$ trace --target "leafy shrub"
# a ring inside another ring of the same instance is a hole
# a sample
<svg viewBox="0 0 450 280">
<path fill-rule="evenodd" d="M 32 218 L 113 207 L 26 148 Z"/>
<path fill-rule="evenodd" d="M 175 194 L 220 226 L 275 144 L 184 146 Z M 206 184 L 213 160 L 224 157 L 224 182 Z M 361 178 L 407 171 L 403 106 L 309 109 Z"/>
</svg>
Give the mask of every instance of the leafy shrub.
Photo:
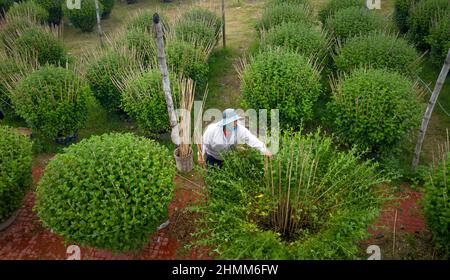
<svg viewBox="0 0 450 280">
<path fill-rule="evenodd" d="M 433 22 L 438 18 L 442 16 L 450 11 L 450 2 L 446 0 L 425 0 L 419 2 L 411 7 L 410 14 L 408 21 L 409 32 L 408 33 L 409 37 L 421 48 L 425 49 L 429 48 L 426 38 L 429 34 L 430 28 Z M 448 31 L 448 25 L 447 28 Z"/>
<path fill-rule="evenodd" d="M 164 93 L 162 85 L 162 79 L 160 71 L 157 69 L 152 70 L 142 71 L 138 73 L 133 73 L 128 80 L 125 81 L 122 93 L 122 109 L 134 119 L 135 119 L 140 129 L 148 136 L 155 136 L 162 132 L 166 132 L 170 128 L 169 121 Z M 177 95 L 175 83 L 172 86 L 172 93 L 175 97 Z"/>
<path fill-rule="evenodd" d="M 359 149 L 363 150 L 367 149 L 375 155 L 389 150 L 405 137 L 408 132 L 417 127 L 420 123 L 422 108 L 412 82 L 400 74 L 382 69 L 357 69 L 349 76 L 343 77 L 335 87 L 329 107 L 335 130 L 339 137 L 341 142 L 351 145 L 358 145 Z"/>
<path fill-rule="evenodd" d="M 116 0 L 100 0 L 99 3 L 101 3 L 103 7 L 102 17 L 108 17 L 110 14 L 115 4 Z"/>
<path fill-rule="evenodd" d="M 208 78 L 209 68 L 207 61 L 207 55 L 200 49 L 196 48 L 190 44 L 182 41 L 175 40 L 170 42 L 167 46 L 167 55 L 168 67 L 174 72 L 185 77 L 190 78 L 196 83 L 196 88 L 198 92 L 202 92 L 205 88 L 207 83 Z"/>
<path fill-rule="evenodd" d="M 156 62 L 157 56 L 157 52 L 155 39 L 152 35 L 147 32 L 137 29 L 132 29 L 126 31 L 122 42 L 131 50 L 129 51 L 135 51 L 138 56 L 143 59 L 143 64 L 148 65 L 152 62 Z"/>
<path fill-rule="evenodd" d="M 395 35 L 384 34 L 380 33 L 372 33 L 351 38 L 346 42 L 344 46 L 340 48 L 334 58 L 336 68 L 341 71 L 349 72 L 362 66 L 370 66 L 374 68 L 386 68 L 406 74 L 413 75 L 418 73 L 419 64 L 420 57 L 414 46 L 409 44 L 406 40 Z"/>
<path fill-rule="evenodd" d="M 309 62 L 306 58 L 296 53 L 280 49 L 276 49 L 259 53 L 256 57 L 252 58 L 250 63 L 246 66 L 242 73 L 241 82 L 241 89 L 246 107 L 257 109 L 279 109 L 280 119 L 280 125 L 283 127 L 290 127 L 297 128 L 301 126 L 301 122 L 311 120 L 313 115 L 313 106 L 318 99 L 322 91 L 319 74 Z"/>
<path fill-rule="evenodd" d="M 188 21 L 194 21 L 203 22 L 205 25 L 210 26 L 213 28 L 216 37 L 219 38 L 221 31 L 222 23 L 222 19 L 215 14 L 215 13 L 203 8 L 195 8 L 188 11 L 182 15 L 182 19 Z"/>
<path fill-rule="evenodd" d="M 6 18 L 3 26 L 0 30 L 0 38 L 6 51 L 14 50 L 13 49 L 12 45 L 14 40 L 18 38 L 24 31 L 30 28 L 37 27 L 40 25 L 38 23 L 29 18 L 21 17 L 16 17 L 12 18 Z"/>
<path fill-rule="evenodd" d="M 93 136 L 67 148 L 50 161 L 37 187 L 35 209 L 44 226 L 61 235 L 68 241 L 85 245 L 111 249 L 117 251 L 137 249 L 148 241 L 149 236 L 167 216 L 167 207 L 173 196 L 175 169 L 172 157 L 166 148 L 153 141 L 128 134 L 105 134 L 100 136 Z"/>
<path fill-rule="evenodd" d="M 0 203 L 0 223 L 1 223 L 10 217 L 14 212 L 20 208 L 22 201 L 31 182 L 32 145 L 31 141 L 27 138 L 19 134 L 11 128 L 6 126 L 0 126 Z"/>
<path fill-rule="evenodd" d="M 33 130 L 37 131 L 50 138 L 71 135 L 85 124 L 87 113 L 87 105 L 86 101 L 90 93 L 88 85 L 72 71 L 68 69 L 48 65 L 43 67 L 27 76 L 20 81 L 12 92 L 10 96 L 16 111 L 19 115 L 32 125 Z"/>
<path fill-rule="evenodd" d="M 352 7 L 365 7 L 365 0 L 331 0 L 327 2 L 326 3 L 326 4 L 322 6 L 318 13 L 319 20 L 324 24 L 325 24 L 328 18 L 333 16 L 337 11 L 347 8 Z"/>
<path fill-rule="evenodd" d="M 16 40 L 15 39 L 12 45 L 13 47 L 11 51 L 18 53 L 22 56 L 36 58 L 40 64 L 50 63 L 51 64 L 65 64 L 68 59 L 67 51 L 62 41 L 58 38 L 49 30 L 38 27 L 34 27 L 23 31 Z"/>
<path fill-rule="evenodd" d="M 326 23 L 326 27 L 335 38 L 342 40 L 344 40 L 350 37 L 377 30 L 381 30 L 386 29 L 389 25 L 386 19 L 380 14 L 375 11 L 364 8 L 356 7 L 350 7 L 337 11 L 332 17 L 328 19 Z"/>
<path fill-rule="evenodd" d="M 120 91 L 114 81 L 120 82 L 124 76 L 124 72 L 128 69 L 135 69 L 139 65 L 137 56 L 134 51 L 130 51 L 127 49 L 110 49 L 112 50 L 107 50 L 99 55 L 87 68 L 86 77 L 95 96 L 102 106 L 111 111 L 120 110 L 121 96 Z"/>
<path fill-rule="evenodd" d="M 131 18 L 128 22 L 127 26 L 127 30 L 134 30 L 136 29 L 145 32 L 149 32 L 150 34 L 153 30 L 153 14 L 155 13 L 149 10 L 141 10 Z M 168 22 L 164 15 L 160 13 L 158 13 L 160 17 L 160 22 L 162 23 L 163 27 L 165 30 L 169 30 L 168 26 Z"/>
<path fill-rule="evenodd" d="M 226 159 L 222 168 L 209 169 L 205 176 L 209 194 L 207 202 L 196 209 L 203 214 L 198 220 L 197 243 L 208 246 L 222 258 L 227 259 L 346 259 L 355 258 L 358 251 L 357 242 L 368 237 L 367 227 L 379 213 L 380 197 L 373 187 L 386 180 L 376 171 L 377 165 L 369 161 L 362 161 L 360 156 L 353 150 L 349 152 L 338 152 L 333 147 L 331 138 L 321 136 L 319 132 L 307 135 L 295 134 L 282 136 L 279 152 L 269 161 L 265 161 L 254 151 L 236 151 L 225 155 Z"/>
<path fill-rule="evenodd" d="M 262 50 L 267 50 L 268 48 L 279 47 L 286 48 L 299 53 L 307 57 L 311 57 L 312 56 L 322 62 L 328 55 L 330 51 L 330 42 L 326 34 L 310 26 L 306 26 L 301 23 L 289 22 L 291 23 L 283 23 L 272 28 L 268 32 L 262 36 L 262 40 L 260 46 Z"/>
<path fill-rule="evenodd" d="M 8 17 L 20 17 L 31 18 L 37 21 L 43 23 L 49 20 L 49 14 L 46 9 L 42 7 L 42 6 L 31 0 L 29 1 L 24 1 L 12 6 L 9 10 L 7 14 Z"/>
<path fill-rule="evenodd" d="M 284 22 L 295 22 L 300 23 L 306 25 L 312 26 L 314 22 L 314 16 L 312 8 L 308 5 L 302 5 L 287 3 L 283 3 L 281 4 L 273 5 L 269 5 L 264 9 L 261 20 L 257 26 L 258 31 L 262 29 L 267 30 L 271 28 Z"/>
<path fill-rule="evenodd" d="M 68 17 L 70 21 L 75 27 L 80 28 L 84 32 L 91 32 L 97 23 L 96 14 L 95 0 L 81 0 L 81 9 L 68 9 L 64 4 L 64 14 Z M 99 5 L 100 13 L 103 13 L 103 6 L 100 2 Z"/>
<path fill-rule="evenodd" d="M 192 44 L 196 47 L 205 48 L 216 45 L 218 38 L 216 35 L 215 27 L 212 23 L 204 21 L 197 21 L 189 19 L 180 18 L 173 27 L 175 35 L 178 40 L 182 40 Z"/>
<path fill-rule="evenodd" d="M 4 15 L 4 13 L 8 11 L 10 7 L 14 4 L 14 1 L 12 0 L 0 0 L 0 15 Z"/>
<path fill-rule="evenodd" d="M 432 26 L 430 30 L 430 34 L 427 38 L 427 43 L 430 45 L 431 49 L 430 55 L 432 60 L 434 64 L 440 67 L 443 63 L 447 55 L 448 51 L 450 47 L 450 34 L 449 30 L 450 24 L 450 11 L 441 17 L 436 19 Z"/>
<path fill-rule="evenodd" d="M 450 152 L 442 155 L 441 161 L 431 169 L 431 173 L 426 180 L 424 187 L 424 194 L 423 202 L 425 215 L 428 226 L 433 235 L 433 239 L 439 252 L 446 258 L 448 258 L 450 251 L 450 211 L 449 206 L 450 186 L 449 177 L 450 179 Z"/>
<path fill-rule="evenodd" d="M 63 16 L 63 10 L 62 6 L 67 1 L 61 0 L 33 0 L 40 5 L 44 8 L 45 8 L 49 15 L 48 19 L 48 23 L 49 22 L 53 24 L 60 24 Z"/>
<path fill-rule="evenodd" d="M 412 6 L 420 0 L 395 0 L 394 9 L 394 19 L 398 28 L 399 28 L 400 32 L 405 33 L 408 31 L 408 19 L 411 6 Z"/>
</svg>

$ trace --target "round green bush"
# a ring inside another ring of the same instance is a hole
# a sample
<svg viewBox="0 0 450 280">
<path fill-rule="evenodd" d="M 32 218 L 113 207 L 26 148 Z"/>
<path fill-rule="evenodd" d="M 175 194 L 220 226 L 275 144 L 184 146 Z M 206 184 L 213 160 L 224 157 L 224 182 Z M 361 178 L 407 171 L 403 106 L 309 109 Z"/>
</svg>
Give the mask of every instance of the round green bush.
<svg viewBox="0 0 450 280">
<path fill-rule="evenodd" d="M 9 8 L 14 4 L 14 0 L 0 0 L 0 15 L 2 15 L 3 16 L 5 12 L 8 12 Z"/>
<path fill-rule="evenodd" d="M 337 11 L 347 8 L 352 7 L 365 7 L 366 0 L 331 0 L 326 2 L 326 4 L 322 6 L 318 13 L 319 20 L 324 24 L 325 24 L 328 18 L 333 16 Z"/>
<path fill-rule="evenodd" d="M 89 87 L 85 81 L 77 76 L 73 71 L 64 68 L 47 65 L 33 72 L 24 78 L 19 82 L 11 93 L 11 98 L 16 112 L 30 124 L 34 130 L 49 138 L 53 138 L 71 135 L 77 132 L 85 123 L 87 115 L 87 99 L 90 93 Z"/>
<path fill-rule="evenodd" d="M 257 26 L 257 30 L 267 30 L 271 28 L 284 22 L 297 22 L 306 25 L 312 26 L 314 23 L 314 14 L 312 8 L 308 5 L 303 5 L 288 3 L 283 3 L 275 5 L 268 5 L 264 10 L 260 21 Z"/>
<path fill-rule="evenodd" d="M 394 9 L 394 19 L 396 24 L 400 31 L 400 32 L 405 33 L 408 31 L 408 25 L 407 23 L 411 6 L 412 6 L 418 2 L 420 0 L 395 0 Z"/>
<path fill-rule="evenodd" d="M 121 251 L 137 249 L 147 243 L 150 236 L 167 217 L 167 209 L 173 195 L 174 185 L 173 181 L 176 172 L 172 157 L 167 148 L 154 141 L 128 134 L 106 134 L 99 136 L 93 136 L 67 148 L 50 161 L 37 187 L 35 209 L 44 226 L 63 236 L 69 242 L 74 242 L 78 244 Z"/>
<path fill-rule="evenodd" d="M 196 47 L 206 48 L 208 46 L 214 46 L 217 42 L 218 38 L 216 35 L 215 27 L 205 22 L 188 19 L 180 18 L 176 23 L 173 28 L 177 39 L 185 41 L 192 44 Z"/>
<path fill-rule="evenodd" d="M 68 61 L 68 54 L 63 42 L 52 33 L 39 27 L 34 27 L 24 31 L 13 43 L 13 47 L 12 51 L 19 54 L 25 58 L 27 57 L 36 58 L 40 64 L 44 64 L 48 63 L 58 65 L 58 64 L 63 65 Z"/>
<path fill-rule="evenodd" d="M 0 212 L 0 224 L 6 220 L 17 210 L 21 207 L 22 201 L 31 183 L 32 146 L 31 140 L 19 134 L 11 128 L 6 126 L 0 126 Z"/>
<path fill-rule="evenodd" d="M 115 4 L 116 0 L 100 0 L 99 3 L 101 3 L 103 7 L 103 11 L 101 15 L 104 18 L 109 16 Z"/>
<path fill-rule="evenodd" d="M 166 49 L 167 55 L 168 67 L 175 73 L 191 79 L 195 82 L 196 86 L 196 91 L 201 92 L 205 89 L 208 79 L 209 67 L 207 61 L 207 55 L 200 49 L 196 48 L 187 42 L 175 40 L 169 42 Z"/>
<path fill-rule="evenodd" d="M 376 164 L 370 161 L 364 161 L 355 151 L 339 152 L 334 148 L 332 139 L 318 133 L 303 135 L 299 133 L 286 135 L 280 139 L 280 149 L 268 162 L 255 151 L 237 151 L 227 154 L 222 167 L 210 169 L 205 175 L 205 182 L 209 193 L 208 200 L 199 208 L 201 214 L 197 221 L 197 231 L 194 236 L 197 244 L 206 245 L 217 253 L 219 259 L 253 259 L 257 260 L 290 259 L 357 259 L 359 250 L 358 242 L 365 239 L 369 236 L 367 228 L 379 214 L 380 196 L 374 187 L 387 180 L 378 173 Z"/>
<path fill-rule="evenodd" d="M 10 8 L 7 14 L 8 17 L 20 17 L 29 18 L 37 21 L 42 23 L 47 22 L 49 18 L 49 14 L 46 9 L 34 1 L 30 0 L 31 1 L 24 1 L 10 7 Z"/>
<path fill-rule="evenodd" d="M 330 42 L 326 34 L 313 27 L 294 22 L 289 22 L 287 23 L 283 23 L 272 28 L 266 33 L 263 36 L 260 47 L 263 51 L 269 48 L 278 47 L 286 48 L 299 53 L 307 57 L 315 57 L 319 62 L 323 62 L 330 53 Z"/>
<path fill-rule="evenodd" d="M 450 188 L 450 151 L 443 155 L 439 163 L 431 169 L 430 175 L 426 178 L 424 188 L 424 197 L 422 202 L 424 206 L 424 211 L 428 227 L 431 230 L 435 244 L 439 253 L 442 254 L 445 259 L 449 257 L 450 251 L 450 210 L 449 206 Z"/>
<path fill-rule="evenodd" d="M 257 109 L 279 109 L 280 126 L 297 128 L 301 126 L 302 121 L 308 121 L 312 119 L 313 115 L 313 107 L 321 94 L 322 90 L 319 73 L 309 64 L 308 59 L 296 53 L 281 49 L 275 49 L 259 53 L 256 57 L 252 58 L 250 63 L 246 66 L 242 74 L 241 89 L 246 107 Z"/>
<path fill-rule="evenodd" d="M 436 19 L 432 26 L 430 30 L 430 34 L 427 38 L 427 42 L 431 48 L 430 56 L 432 61 L 436 66 L 441 67 L 447 55 L 448 51 L 450 47 L 450 34 L 449 30 L 450 26 L 450 11 L 441 17 Z"/>
<path fill-rule="evenodd" d="M 152 33 L 153 31 L 153 18 L 154 12 L 149 10 L 141 10 L 136 14 L 129 19 L 126 27 L 128 31 L 129 30 L 135 30 L 135 29 L 139 30 L 143 32 L 147 32 Z M 160 17 L 160 21 L 162 24 L 165 31 L 169 30 L 168 26 L 168 22 L 164 15 L 160 13 L 158 13 Z"/>
<path fill-rule="evenodd" d="M 420 125 L 422 106 L 414 88 L 414 84 L 401 74 L 383 69 L 361 69 L 354 70 L 352 74 L 341 79 L 335 87 L 331 100 L 328 105 L 333 121 L 334 131 L 338 134 L 340 142 L 350 145 L 357 145 L 360 150 L 367 150 L 375 155 L 388 151 L 394 147 L 412 130 Z"/>
<path fill-rule="evenodd" d="M 134 74 L 130 79 L 126 81 L 124 89 L 122 93 L 122 109 L 136 121 L 141 131 L 143 131 L 145 135 L 153 137 L 170 129 L 169 118 L 168 119 L 167 108 L 162 83 L 162 77 L 160 72 L 157 68 L 153 70 L 142 71 L 138 74 Z M 177 95 L 175 87 L 171 90 L 175 100 Z"/>
<path fill-rule="evenodd" d="M 66 5 L 64 5 L 64 14 L 68 17 L 70 21 L 76 28 L 80 28 L 84 32 L 91 32 L 95 27 L 97 22 L 96 13 L 95 0 L 81 0 L 81 9 L 68 9 Z M 104 12 L 103 11 L 103 5 L 99 2 L 100 13 Z"/>
<path fill-rule="evenodd" d="M 131 50 L 108 50 L 87 66 L 86 77 L 94 94 L 94 95 L 101 105 L 110 111 L 116 111 L 120 110 L 121 94 L 117 84 L 121 82 L 125 75 L 125 72 L 137 68 L 139 64 L 136 57 Z"/>
<path fill-rule="evenodd" d="M 59 25 L 61 22 L 63 15 L 63 8 L 62 8 L 66 1 L 62 0 L 33 0 L 47 10 L 48 14 L 49 14 L 48 21 L 50 23 Z"/>
<path fill-rule="evenodd" d="M 344 46 L 340 48 L 334 58 L 336 68 L 341 71 L 348 72 L 363 66 L 369 66 L 373 68 L 386 68 L 412 76 L 418 73 L 420 56 L 413 45 L 409 44 L 406 40 L 395 35 L 384 34 L 380 33 L 372 33 L 355 37 L 348 39 Z"/>
<path fill-rule="evenodd" d="M 389 24 L 384 16 L 372 10 L 367 10 L 366 8 L 354 7 L 350 7 L 338 11 L 326 21 L 326 27 L 333 36 L 337 39 L 345 41 L 349 37 L 355 36 L 377 30 L 389 30 Z"/>
<path fill-rule="evenodd" d="M 138 56 L 142 59 L 146 66 L 152 62 L 156 62 L 157 58 L 157 51 L 155 39 L 152 35 L 147 32 L 137 29 L 131 29 L 126 31 L 122 42 L 132 51 L 135 51 Z"/>
<path fill-rule="evenodd" d="M 195 21 L 204 23 L 207 26 L 211 26 L 215 32 L 216 37 L 219 37 L 221 33 L 222 21 L 223 20 L 219 17 L 213 12 L 209 10 L 202 8 L 195 8 L 188 11 L 182 15 L 182 19 L 184 20 L 191 21 Z"/>
<path fill-rule="evenodd" d="M 408 34 L 411 39 L 422 49 L 428 49 L 429 45 L 426 40 L 433 22 L 437 19 L 446 14 L 450 11 L 450 1 L 446 0 L 425 0 L 419 2 L 411 7 L 410 14 L 408 21 L 408 25 L 409 29 Z M 448 32 L 448 25 L 447 27 L 446 27 Z"/>
<path fill-rule="evenodd" d="M 13 50 L 12 46 L 15 39 L 16 39 L 26 30 L 34 27 L 38 27 L 39 24 L 30 19 L 22 17 L 15 17 L 13 18 L 7 18 L 3 26 L 0 30 L 0 38 L 6 51 L 8 52 Z"/>
<path fill-rule="evenodd" d="M 11 112 L 11 116 L 14 112 L 14 110 L 12 106 L 12 102 L 9 97 L 9 87 L 13 87 L 16 77 L 26 74 L 29 70 L 30 66 L 24 61 L 18 59 L 0 56 L 2 62 L 0 65 L 0 110 L 8 116 Z"/>
</svg>

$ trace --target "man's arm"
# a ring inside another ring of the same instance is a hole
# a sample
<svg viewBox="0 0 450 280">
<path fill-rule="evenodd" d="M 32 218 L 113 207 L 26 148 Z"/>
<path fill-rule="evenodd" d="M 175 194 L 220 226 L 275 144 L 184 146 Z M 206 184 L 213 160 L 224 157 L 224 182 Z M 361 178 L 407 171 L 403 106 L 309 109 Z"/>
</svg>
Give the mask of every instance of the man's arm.
<svg viewBox="0 0 450 280">
<path fill-rule="evenodd" d="M 240 125 L 239 128 L 241 130 L 239 135 L 240 137 L 239 142 L 242 143 L 242 142 L 253 148 L 257 149 L 262 154 L 266 155 L 271 156 L 271 154 L 268 150 L 265 144 L 261 141 L 254 135 L 244 126 Z"/>
</svg>

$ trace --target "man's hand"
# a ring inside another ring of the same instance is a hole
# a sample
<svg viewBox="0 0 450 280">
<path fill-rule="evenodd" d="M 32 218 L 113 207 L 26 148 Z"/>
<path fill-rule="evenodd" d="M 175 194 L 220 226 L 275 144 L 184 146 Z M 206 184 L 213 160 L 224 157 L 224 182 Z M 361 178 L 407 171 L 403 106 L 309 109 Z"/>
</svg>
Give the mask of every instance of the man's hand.
<svg viewBox="0 0 450 280">
<path fill-rule="evenodd" d="M 203 167 L 205 166 L 205 159 L 204 161 L 203 157 L 200 156 L 198 159 L 198 164 Z"/>
<path fill-rule="evenodd" d="M 264 156 L 271 158 L 273 156 L 271 152 L 267 150 L 264 154 Z"/>
</svg>

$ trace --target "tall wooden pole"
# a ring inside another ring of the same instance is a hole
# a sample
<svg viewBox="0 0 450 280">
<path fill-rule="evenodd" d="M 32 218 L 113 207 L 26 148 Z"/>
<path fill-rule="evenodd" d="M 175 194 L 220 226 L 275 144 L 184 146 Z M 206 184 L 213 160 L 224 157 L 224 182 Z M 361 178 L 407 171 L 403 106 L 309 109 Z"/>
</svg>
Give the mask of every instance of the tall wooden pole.
<svg viewBox="0 0 450 280">
<path fill-rule="evenodd" d="M 156 12 L 153 16 L 153 22 L 155 30 L 156 43 L 157 47 L 157 53 L 160 70 L 162 74 L 163 89 L 164 91 L 167 108 L 169 116 L 170 125 L 172 132 L 172 139 L 175 144 L 179 146 L 179 136 L 177 122 L 171 91 L 169 76 L 166 60 L 164 48 L 164 36 L 161 25 L 159 16 Z"/>
<path fill-rule="evenodd" d="M 434 107 L 449 71 L 450 65 L 450 50 L 449 48 L 448 53 L 441 71 L 430 99 L 425 113 L 423 117 L 422 124 L 420 129 L 419 134 L 414 153 L 412 165 L 413 170 L 415 170 L 419 162 L 420 155 L 421 149 L 427 129 L 429 121 L 431 117 Z"/>
<path fill-rule="evenodd" d="M 226 46 L 226 40 L 225 23 L 225 7 L 224 0 L 221 1 L 222 18 L 222 30 L 223 44 L 224 49 Z"/>
<path fill-rule="evenodd" d="M 98 34 L 100 42 L 100 43 L 103 47 L 103 32 L 101 26 L 101 17 L 100 13 L 99 4 L 98 0 L 95 0 L 96 16 L 97 18 Z"/>
</svg>

